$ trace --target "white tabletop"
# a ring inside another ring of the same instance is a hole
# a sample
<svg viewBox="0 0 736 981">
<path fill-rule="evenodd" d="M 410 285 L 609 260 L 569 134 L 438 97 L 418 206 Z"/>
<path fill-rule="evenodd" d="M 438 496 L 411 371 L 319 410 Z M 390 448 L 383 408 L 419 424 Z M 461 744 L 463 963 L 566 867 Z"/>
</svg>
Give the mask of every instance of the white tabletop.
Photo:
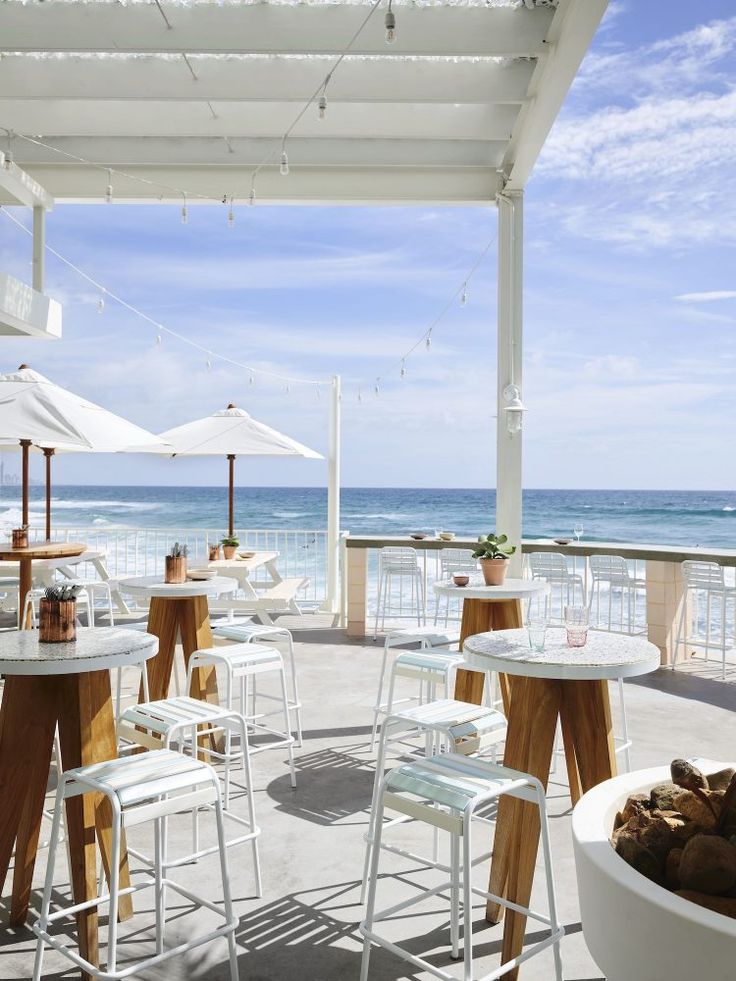
<svg viewBox="0 0 736 981">
<path fill-rule="evenodd" d="M 140 596 L 178 599 L 182 598 L 200 596 L 218 596 L 232 592 L 238 589 L 238 582 L 233 578 L 218 576 L 205 580 L 188 580 L 183 583 L 165 583 L 162 576 L 152 576 L 127 578 L 119 581 L 119 588 L 122 592 Z"/>
<path fill-rule="evenodd" d="M 276 560 L 279 556 L 279 552 L 275 551 L 256 551 L 246 559 L 238 554 L 233 559 L 219 559 L 208 562 L 207 567 L 211 569 L 230 571 L 245 572 L 254 570 L 268 563 Z"/>
<path fill-rule="evenodd" d="M 527 628 L 482 633 L 469 637 L 463 643 L 463 654 L 470 667 L 479 670 L 493 670 L 512 675 L 565 680 L 602 680 L 632 677 L 652 672 L 660 667 L 661 657 L 659 649 L 645 638 L 590 630 L 584 648 L 568 648 L 565 628 L 547 629 L 544 652 L 537 652 L 530 648 Z"/>
<path fill-rule="evenodd" d="M 507 578 L 502 586 L 489 586 L 485 584 L 481 576 L 471 576 L 469 584 L 464 587 L 456 586 L 452 579 L 434 582 L 434 590 L 438 595 L 469 599 L 477 599 L 491 601 L 495 600 L 526 599 L 549 592 L 550 584 L 543 580 L 519 579 Z"/>
<path fill-rule="evenodd" d="M 38 630 L 10 631 L 0 633 L 0 673 L 11 675 L 45 675 L 74 674 L 113 668 L 141 662 L 155 656 L 158 650 L 158 637 L 148 633 L 119 627 L 77 628 L 77 640 L 73 642 L 53 643 L 40 643 Z"/>
</svg>

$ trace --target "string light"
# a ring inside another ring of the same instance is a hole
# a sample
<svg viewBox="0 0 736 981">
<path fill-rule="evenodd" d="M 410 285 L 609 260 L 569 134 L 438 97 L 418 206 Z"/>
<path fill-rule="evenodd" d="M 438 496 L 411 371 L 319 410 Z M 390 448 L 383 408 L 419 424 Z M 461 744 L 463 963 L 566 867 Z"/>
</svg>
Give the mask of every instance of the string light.
<svg viewBox="0 0 736 981">
<path fill-rule="evenodd" d="M 256 198 L 255 186 L 252 184 L 250 191 L 249 198 L 249 202 L 248 202 L 250 206 L 254 206 Z"/>
<path fill-rule="evenodd" d="M 108 168 L 108 184 L 106 190 L 105 196 L 105 200 L 107 204 L 111 204 L 113 200 L 112 172 L 112 170 Z"/>
<path fill-rule="evenodd" d="M 249 377 L 249 385 L 252 386 L 255 384 L 255 378 L 253 373 L 251 372 L 250 376 Z"/>
<path fill-rule="evenodd" d="M 403 379 L 406 375 L 406 373 L 405 358 L 402 358 L 401 361 L 400 373 L 400 377 Z"/>
<path fill-rule="evenodd" d="M 289 173 L 289 165 L 288 156 L 284 145 L 282 145 L 282 149 L 280 167 L 280 174 L 283 176 L 287 176 Z"/>
<path fill-rule="evenodd" d="M 212 363 L 211 356 L 208 356 L 207 360 L 206 361 L 206 367 L 208 371 L 212 371 Z"/>
<path fill-rule="evenodd" d="M 430 328 L 426 336 L 425 346 L 427 350 L 430 350 L 432 341 L 432 328 Z"/>
<path fill-rule="evenodd" d="M 324 94 L 319 98 L 318 107 L 318 114 L 320 119 L 324 119 L 326 114 L 327 104 L 326 96 Z"/>
<path fill-rule="evenodd" d="M 468 297 L 467 284 L 463 283 L 460 299 L 460 306 L 466 306 L 468 301 Z"/>
<path fill-rule="evenodd" d="M 227 219 L 228 227 L 234 227 L 235 221 L 235 216 L 233 208 L 233 200 L 232 195 L 229 199 L 229 206 Z"/>
<path fill-rule="evenodd" d="M 374 385 L 374 392 L 377 397 L 380 393 L 380 378 L 377 378 Z"/>
<path fill-rule="evenodd" d="M 181 224 L 188 224 L 188 218 L 187 197 L 185 192 L 183 195 L 183 202 L 181 210 Z"/>
<path fill-rule="evenodd" d="M 162 335 L 160 329 L 158 330 L 156 337 L 156 344 L 161 346 L 162 342 Z"/>
<path fill-rule="evenodd" d="M 97 307 L 98 313 L 101 314 L 104 312 L 105 306 L 105 302 L 104 297 L 100 296 L 98 300 Z"/>
<path fill-rule="evenodd" d="M 385 39 L 387 44 L 393 44 L 396 39 L 396 20 L 392 8 L 392 0 L 389 0 L 388 7 L 385 17 L 385 21 L 386 35 Z"/>
<path fill-rule="evenodd" d="M 363 402 L 363 398 L 362 391 L 359 387 L 358 392 L 358 402 L 361 403 Z"/>
</svg>

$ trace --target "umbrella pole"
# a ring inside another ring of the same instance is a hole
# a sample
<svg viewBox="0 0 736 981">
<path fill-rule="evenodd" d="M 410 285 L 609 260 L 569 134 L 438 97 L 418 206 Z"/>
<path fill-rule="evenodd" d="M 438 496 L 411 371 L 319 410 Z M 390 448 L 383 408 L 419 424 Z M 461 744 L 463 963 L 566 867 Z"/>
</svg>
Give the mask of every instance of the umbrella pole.
<svg viewBox="0 0 736 981">
<path fill-rule="evenodd" d="M 22 527 L 27 528 L 29 521 L 29 452 L 32 441 L 25 439 L 21 439 L 20 443 L 22 451 Z"/>
<path fill-rule="evenodd" d="M 234 533 L 234 468 L 235 454 L 228 454 L 229 470 L 229 537 L 233 537 Z"/>
<path fill-rule="evenodd" d="M 45 473 L 46 495 L 45 524 L 45 533 L 46 541 L 51 541 L 51 459 L 55 452 L 53 448 L 44 448 L 43 451 L 45 459 Z"/>
</svg>

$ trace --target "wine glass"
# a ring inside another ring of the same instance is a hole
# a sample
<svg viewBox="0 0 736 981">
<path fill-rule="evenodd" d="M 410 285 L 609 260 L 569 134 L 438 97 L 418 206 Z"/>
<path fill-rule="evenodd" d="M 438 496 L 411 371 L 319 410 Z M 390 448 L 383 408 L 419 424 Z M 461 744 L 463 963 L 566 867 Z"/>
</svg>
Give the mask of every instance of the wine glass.
<svg viewBox="0 0 736 981">
<path fill-rule="evenodd" d="M 577 540 L 579 541 L 584 531 L 584 527 L 580 521 L 577 521 L 574 526 L 573 532 Z"/>
</svg>

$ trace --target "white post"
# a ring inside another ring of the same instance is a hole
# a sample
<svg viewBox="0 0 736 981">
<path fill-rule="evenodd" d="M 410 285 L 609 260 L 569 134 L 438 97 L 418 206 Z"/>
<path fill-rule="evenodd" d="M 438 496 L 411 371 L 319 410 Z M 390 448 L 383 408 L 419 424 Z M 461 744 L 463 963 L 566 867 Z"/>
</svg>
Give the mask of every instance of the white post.
<svg viewBox="0 0 736 981">
<path fill-rule="evenodd" d="M 329 431 L 328 482 L 327 517 L 327 556 L 326 609 L 333 614 L 339 612 L 340 576 L 340 478 L 341 420 L 341 376 L 334 375 L 332 380 Z"/>
<path fill-rule="evenodd" d="M 498 198 L 498 273 L 497 406 L 496 531 L 507 535 L 510 542 L 517 545 L 517 550 L 510 563 L 510 574 L 519 577 L 522 570 L 521 542 L 522 526 L 522 431 L 509 433 L 509 418 L 506 410 L 510 394 L 507 387 L 512 385 L 522 391 L 522 322 L 523 226 L 523 191 L 503 192 Z"/>
<path fill-rule="evenodd" d="M 41 206 L 35 206 L 33 210 L 33 259 L 32 263 L 33 277 L 33 289 L 42 293 L 44 288 L 45 246 L 45 209 Z"/>
</svg>

